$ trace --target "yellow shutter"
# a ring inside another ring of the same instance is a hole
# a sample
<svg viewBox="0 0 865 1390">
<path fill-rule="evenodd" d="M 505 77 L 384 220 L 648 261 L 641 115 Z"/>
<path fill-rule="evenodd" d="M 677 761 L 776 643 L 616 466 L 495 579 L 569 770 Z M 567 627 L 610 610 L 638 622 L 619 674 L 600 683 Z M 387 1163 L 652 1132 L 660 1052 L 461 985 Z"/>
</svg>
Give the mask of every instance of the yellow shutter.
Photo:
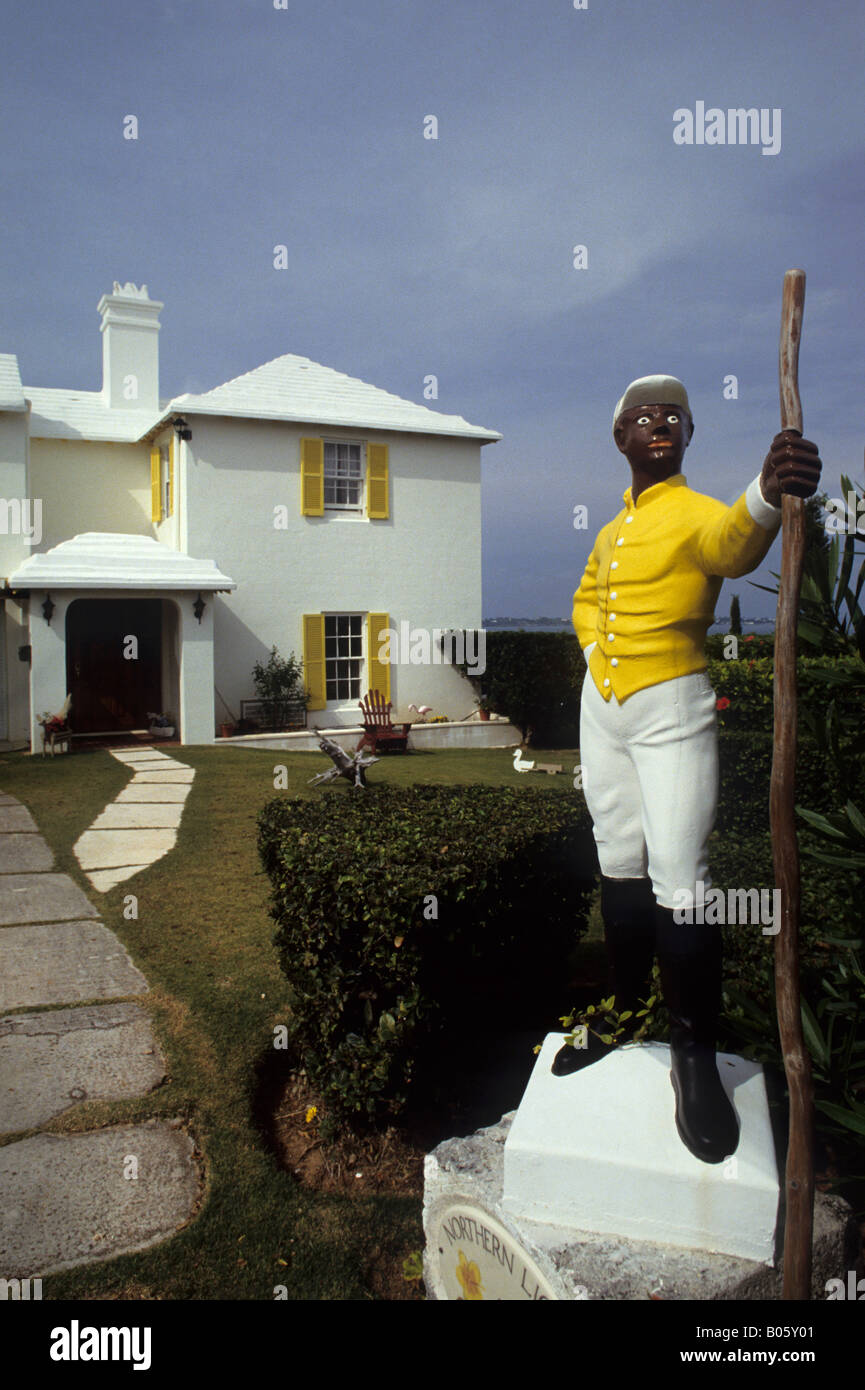
<svg viewBox="0 0 865 1390">
<path fill-rule="evenodd" d="M 388 445 L 370 443 L 367 447 L 367 513 L 370 519 L 387 519 L 389 515 Z"/>
<path fill-rule="evenodd" d="M 391 698 L 390 673 L 390 663 L 379 659 L 379 650 L 387 640 L 387 630 L 390 626 L 388 613 L 368 613 L 367 649 L 368 655 L 367 662 L 369 687 L 370 691 L 379 690 L 388 702 Z"/>
<path fill-rule="evenodd" d="M 323 444 L 322 439 L 301 438 L 301 509 L 303 515 L 324 515 L 324 477 Z"/>
<path fill-rule="evenodd" d="M 174 510 L 175 486 L 176 452 L 176 437 L 173 432 L 170 439 L 168 462 L 169 478 L 169 491 L 168 514 L 173 516 Z"/>
<path fill-rule="evenodd" d="M 303 616 L 303 654 L 304 680 L 311 697 L 307 710 L 320 710 L 325 708 L 326 704 L 325 635 L 324 630 L 324 614 L 308 614 Z"/>
<path fill-rule="evenodd" d="M 150 453 L 151 483 L 151 519 L 155 524 L 162 520 L 161 498 L 161 453 L 159 447 L 153 447 Z"/>
</svg>

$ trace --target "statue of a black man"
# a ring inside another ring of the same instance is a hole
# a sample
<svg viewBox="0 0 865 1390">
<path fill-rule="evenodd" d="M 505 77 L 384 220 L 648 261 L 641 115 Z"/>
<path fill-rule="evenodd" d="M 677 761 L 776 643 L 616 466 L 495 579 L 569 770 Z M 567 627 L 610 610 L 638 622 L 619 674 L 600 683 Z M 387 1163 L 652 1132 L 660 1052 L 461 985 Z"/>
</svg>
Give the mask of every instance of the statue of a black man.
<svg viewBox="0 0 865 1390">
<path fill-rule="evenodd" d="M 637 1010 L 657 954 L 664 998 L 671 1016 L 671 1079 L 676 1095 L 676 1125 L 682 1141 L 697 1158 L 717 1164 L 737 1149 L 739 1122 L 720 1081 L 714 1056 L 721 996 L 722 943 L 720 926 L 682 919 L 681 902 L 697 902 L 710 881 L 707 846 L 716 813 L 718 778 L 716 695 L 708 681 L 704 644 L 723 580 L 751 573 L 767 555 L 781 523 L 781 490 L 806 498 L 816 491 L 821 469 L 817 448 L 792 429 L 776 434 L 760 473 L 731 507 L 689 488 L 680 466 L 695 429 L 684 384 L 671 376 L 649 376 L 631 383 L 615 409 L 612 434 L 633 472 L 622 510 L 599 534 L 573 602 L 573 624 L 588 664 L 581 700 L 580 758 L 602 875 L 602 916 L 617 1011 Z M 590 1060 L 566 1045 L 552 1064 L 555 1075 L 567 1075 Z"/>
</svg>

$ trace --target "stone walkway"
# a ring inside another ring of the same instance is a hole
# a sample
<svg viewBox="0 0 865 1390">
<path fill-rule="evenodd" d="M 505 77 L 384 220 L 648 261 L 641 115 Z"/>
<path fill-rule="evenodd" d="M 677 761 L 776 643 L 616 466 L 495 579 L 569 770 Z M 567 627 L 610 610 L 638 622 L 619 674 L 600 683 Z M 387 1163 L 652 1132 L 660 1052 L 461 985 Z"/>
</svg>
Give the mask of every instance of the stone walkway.
<svg viewBox="0 0 865 1390">
<path fill-rule="evenodd" d="M 111 751 L 115 758 L 135 772 L 131 781 L 100 814 L 89 829 L 83 833 L 73 848 L 83 870 L 96 890 L 103 893 L 138 873 L 174 848 L 185 802 L 195 774 L 193 769 L 163 753 L 150 748 Z"/>
<path fill-rule="evenodd" d="M 145 1011 L 128 997 L 146 995 L 149 986 L 117 937 L 101 923 L 94 907 L 68 875 L 53 872 L 53 856 L 26 808 L 9 795 L 0 796 L 0 1138 L 36 1130 L 85 1100 L 115 1100 L 145 1094 L 163 1082 L 166 1067 Z M 191 1140 L 177 1121 L 153 1120 L 69 1135 L 36 1133 L 0 1146 L 0 1279 L 28 1278 L 144 1248 L 167 1238 L 193 1215 L 201 1188 Z M 114 885 L 99 876 L 113 871 L 117 883 L 169 851 L 147 839 L 131 865 L 126 841 L 126 862 L 89 875 L 101 892 Z M 136 773 L 127 791 L 140 779 L 140 761 L 177 764 L 163 755 L 117 754 L 122 761 L 135 761 Z M 118 833 L 111 823 L 103 830 L 99 818 L 75 848 L 94 835 Z M 189 786 L 178 786 L 177 824 Z M 158 778 L 152 785 L 163 801 L 169 785 Z M 128 822 L 124 834 L 151 836 L 153 830 L 135 831 Z"/>
</svg>

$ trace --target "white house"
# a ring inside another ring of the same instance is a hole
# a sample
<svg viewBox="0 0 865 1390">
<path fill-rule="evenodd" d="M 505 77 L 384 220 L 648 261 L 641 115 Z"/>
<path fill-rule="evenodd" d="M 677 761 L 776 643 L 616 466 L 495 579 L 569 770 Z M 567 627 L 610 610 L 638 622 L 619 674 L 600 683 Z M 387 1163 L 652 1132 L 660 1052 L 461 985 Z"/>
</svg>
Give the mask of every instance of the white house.
<svg viewBox="0 0 865 1390">
<path fill-rule="evenodd" d="M 69 692 L 75 732 L 104 733 L 146 727 L 148 711 L 172 712 L 183 743 L 211 743 L 218 724 L 238 715 L 242 699 L 254 696 L 252 668 L 274 646 L 302 657 L 316 723 L 331 726 L 357 724 L 359 698 L 378 688 L 400 709 L 424 703 L 457 720 L 474 709 L 473 689 L 428 643 L 431 661 L 416 665 L 423 643 L 391 647 L 392 661 L 381 660 L 384 630 L 417 633 L 481 627 L 480 450 L 501 435 L 410 402 L 299 356 L 284 355 L 208 392 L 159 400 L 158 341 L 160 304 L 134 285 L 117 285 L 99 302 L 103 355 L 103 390 L 92 392 L 22 387 L 16 356 L 0 354 L 0 575 L 4 576 L 0 668 L 0 739 L 42 741 L 36 717 L 60 709 Z"/>
</svg>

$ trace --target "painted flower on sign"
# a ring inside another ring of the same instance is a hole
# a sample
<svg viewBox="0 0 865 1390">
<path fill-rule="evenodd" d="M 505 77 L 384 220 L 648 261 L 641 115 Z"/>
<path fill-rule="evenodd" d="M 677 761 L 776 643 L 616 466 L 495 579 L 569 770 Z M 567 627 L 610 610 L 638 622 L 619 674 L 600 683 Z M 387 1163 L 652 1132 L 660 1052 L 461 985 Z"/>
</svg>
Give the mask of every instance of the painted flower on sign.
<svg viewBox="0 0 865 1390">
<path fill-rule="evenodd" d="M 480 1272 L 477 1263 L 466 1259 L 464 1252 L 459 1250 L 459 1262 L 456 1272 L 456 1276 L 464 1292 L 464 1296 L 467 1301 L 483 1301 L 483 1296 Z"/>
</svg>

